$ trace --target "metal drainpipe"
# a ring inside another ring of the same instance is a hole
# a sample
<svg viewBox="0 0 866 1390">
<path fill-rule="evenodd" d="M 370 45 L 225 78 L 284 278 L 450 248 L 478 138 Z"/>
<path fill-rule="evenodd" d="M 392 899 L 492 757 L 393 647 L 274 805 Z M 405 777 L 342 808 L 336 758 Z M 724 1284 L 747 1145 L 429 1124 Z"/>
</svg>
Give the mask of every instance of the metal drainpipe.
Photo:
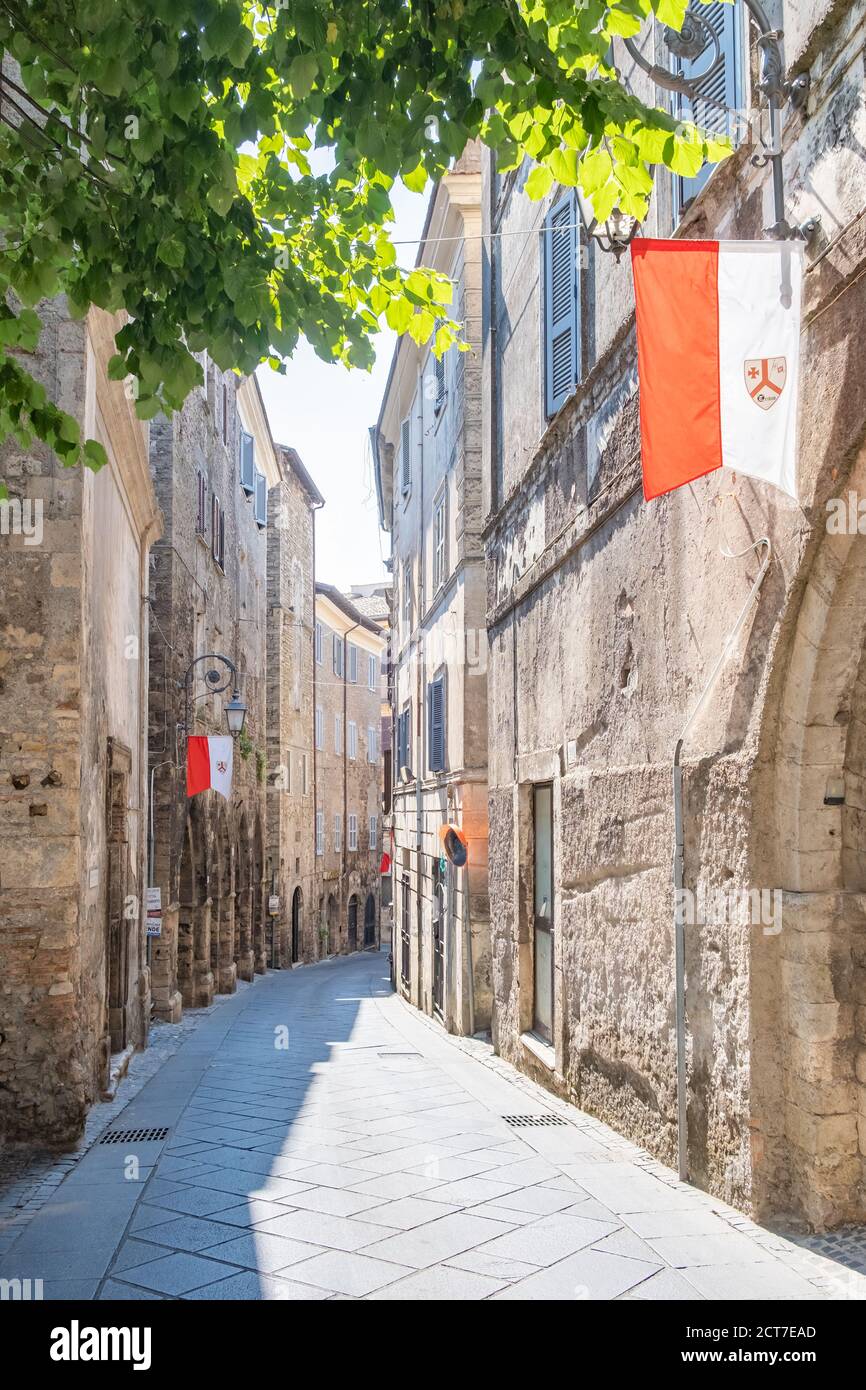
<svg viewBox="0 0 866 1390">
<path fill-rule="evenodd" d="M 676 743 L 672 766 L 675 833 L 675 848 L 673 865 L 674 899 L 677 1083 L 677 1102 L 678 1174 L 681 1181 L 688 1182 L 688 1135 L 685 995 L 684 832 L 681 753 L 686 738 L 731 650 L 766 574 L 772 553 L 770 538 L 763 536 L 739 552 L 720 551 L 727 558 L 740 558 L 763 545 L 766 549 L 756 578 L 733 627 L 726 638 L 708 679 Z"/>
</svg>

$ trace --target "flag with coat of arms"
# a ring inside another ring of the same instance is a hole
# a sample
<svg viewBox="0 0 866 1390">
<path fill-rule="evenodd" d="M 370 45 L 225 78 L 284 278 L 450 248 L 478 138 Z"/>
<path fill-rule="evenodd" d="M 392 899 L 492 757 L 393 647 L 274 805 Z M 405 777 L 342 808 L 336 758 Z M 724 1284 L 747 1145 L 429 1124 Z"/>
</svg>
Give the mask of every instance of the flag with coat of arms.
<svg viewBox="0 0 866 1390">
<path fill-rule="evenodd" d="M 202 791 L 212 789 L 228 800 L 230 796 L 232 779 L 234 742 L 231 736 L 190 736 L 187 741 L 187 798 L 192 797 Z"/>
</svg>

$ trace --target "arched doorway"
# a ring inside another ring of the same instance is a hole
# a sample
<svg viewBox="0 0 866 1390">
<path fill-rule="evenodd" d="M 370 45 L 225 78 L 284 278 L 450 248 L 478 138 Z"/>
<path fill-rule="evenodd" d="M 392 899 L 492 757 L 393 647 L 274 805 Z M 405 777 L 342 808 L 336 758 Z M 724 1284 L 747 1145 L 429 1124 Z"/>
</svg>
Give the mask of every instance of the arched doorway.
<svg viewBox="0 0 866 1390">
<path fill-rule="evenodd" d="M 364 948 L 376 946 L 376 906 L 374 894 L 370 893 L 366 898 L 364 916 Z"/>
<path fill-rule="evenodd" d="M 329 893 L 327 901 L 328 954 L 335 955 L 338 951 L 338 912 L 337 903 L 334 895 Z"/>
<path fill-rule="evenodd" d="M 257 815 L 255 826 L 255 832 L 253 848 L 252 905 L 254 969 L 256 973 L 266 974 L 268 962 L 266 951 L 264 911 L 264 854 L 261 821 Z"/>
<path fill-rule="evenodd" d="M 350 953 L 357 950 L 358 916 L 358 899 L 356 895 L 352 894 L 349 900 L 348 907 L 348 935 L 347 948 Z"/>
<path fill-rule="evenodd" d="M 302 928 L 303 897 L 300 887 L 296 887 L 292 900 L 291 929 L 292 933 L 291 940 L 291 959 L 293 964 L 298 962 L 300 955 L 301 932 Z"/>
</svg>

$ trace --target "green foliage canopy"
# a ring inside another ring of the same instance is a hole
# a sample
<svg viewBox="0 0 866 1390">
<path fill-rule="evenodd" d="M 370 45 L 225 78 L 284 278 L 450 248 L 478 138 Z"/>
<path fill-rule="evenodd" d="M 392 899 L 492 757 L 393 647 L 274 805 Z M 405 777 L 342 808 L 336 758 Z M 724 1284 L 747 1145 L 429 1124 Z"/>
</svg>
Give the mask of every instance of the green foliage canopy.
<svg viewBox="0 0 866 1390">
<path fill-rule="evenodd" d="M 0 438 L 42 439 L 68 464 L 104 462 L 99 443 L 81 440 L 77 422 L 54 406 L 25 364 L 40 334 L 39 301 L 62 292 L 77 316 L 93 305 L 128 314 L 110 370 L 117 379 L 133 378 L 141 419 L 179 407 L 202 373 L 193 353 L 205 349 L 220 368 L 249 373 L 263 360 L 282 371 L 302 334 L 324 359 L 367 368 L 373 361 L 372 337 L 384 323 L 444 352 L 460 332 L 446 312 L 452 285 L 441 273 L 401 267 L 388 233 L 394 179 L 420 191 L 477 137 L 493 148 L 502 170 L 534 160 L 526 191 L 541 198 L 555 181 L 584 187 L 601 219 L 617 204 L 637 216 L 645 212 L 656 162 L 686 175 L 726 151 L 627 93 L 610 64 L 611 39 L 635 34 L 650 13 L 679 28 L 687 0 L 280 0 L 269 5 L 238 0 L 0 0 L 0 50 L 5 54 L 0 127 Z"/>
</svg>

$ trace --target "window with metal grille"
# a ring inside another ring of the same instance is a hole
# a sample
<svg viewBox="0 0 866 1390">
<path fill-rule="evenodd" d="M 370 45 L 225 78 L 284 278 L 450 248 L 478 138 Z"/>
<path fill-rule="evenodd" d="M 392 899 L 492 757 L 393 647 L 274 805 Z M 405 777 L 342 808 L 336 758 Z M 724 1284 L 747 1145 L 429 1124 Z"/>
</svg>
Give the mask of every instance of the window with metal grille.
<svg viewBox="0 0 866 1390">
<path fill-rule="evenodd" d="M 351 851 L 357 851 L 358 847 L 358 819 L 355 813 L 348 814 L 348 827 L 347 831 L 348 841 L 348 849 Z"/>
<path fill-rule="evenodd" d="M 334 819 L 334 848 L 335 852 L 340 852 L 342 847 L 342 818 L 340 814 L 335 814 Z"/>
<path fill-rule="evenodd" d="M 324 852 L 324 812 L 316 811 L 316 856 L 323 856 Z"/>
<path fill-rule="evenodd" d="M 446 727 L 445 673 L 443 672 L 430 682 L 428 688 L 428 764 L 431 772 L 444 770 L 446 763 L 445 749 Z"/>
<path fill-rule="evenodd" d="M 447 495 L 444 490 L 434 506 L 433 529 L 433 589 L 434 595 L 446 580 L 446 539 L 447 535 L 446 518 L 446 507 Z"/>
<path fill-rule="evenodd" d="M 207 528 L 207 478 L 203 470 L 199 469 L 196 473 L 197 503 L 196 518 L 196 534 L 202 538 L 206 538 Z"/>
<path fill-rule="evenodd" d="M 256 486 L 255 451 L 254 438 L 247 432 L 242 429 L 239 433 L 238 451 L 239 455 L 239 472 L 240 484 L 246 495 L 253 495 Z"/>
<path fill-rule="evenodd" d="M 411 420 L 408 416 L 401 424 L 400 463 L 401 489 L 404 494 L 409 492 L 411 487 L 412 467 L 411 451 L 412 445 L 412 437 Z"/>
<path fill-rule="evenodd" d="M 260 530 L 265 528 L 267 523 L 267 481 L 264 475 L 256 472 L 255 479 L 254 519 Z"/>
<path fill-rule="evenodd" d="M 315 625 L 315 660 L 317 664 L 322 664 L 323 658 L 323 631 L 322 624 L 318 622 Z"/>
<path fill-rule="evenodd" d="M 347 728 L 347 749 L 349 758 L 353 760 L 357 757 L 357 726 L 355 721 L 349 721 Z"/>
<path fill-rule="evenodd" d="M 742 8 L 738 0 L 735 4 L 693 5 L 696 15 L 709 26 L 715 36 L 719 49 L 718 58 L 712 63 L 716 45 L 709 36 L 702 53 L 692 60 L 673 59 L 673 69 L 679 75 L 689 78 L 694 74 L 705 74 L 696 81 L 696 95 L 694 101 L 680 95 L 673 96 L 674 112 L 678 120 L 693 122 L 703 130 L 714 136 L 736 137 L 735 112 L 739 109 L 743 87 L 742 72 Z M 706 182 L 714 166 L 707 164 L 692 178 L 674 176 L 674 213 L 676 222 Z"/>
<path fill-rule="evenodd" d="M 224 570 L 225 550 L 225 514 L 215 493 L 212 498 L 212 531 L 211 542 L 212 554 L 215 562 L 221 570 Z"/>
<path fill-rule="evenodd" d="M 580 291 L 579 240 L 577 230 L 577 210 L 574 192 L 569 192 L 552 207 L 545 220 L 543 234 L 545 303 L 544 327 L 546 415 L 553 416 L 571 394 L 580 378 Z"/>
</svg>

